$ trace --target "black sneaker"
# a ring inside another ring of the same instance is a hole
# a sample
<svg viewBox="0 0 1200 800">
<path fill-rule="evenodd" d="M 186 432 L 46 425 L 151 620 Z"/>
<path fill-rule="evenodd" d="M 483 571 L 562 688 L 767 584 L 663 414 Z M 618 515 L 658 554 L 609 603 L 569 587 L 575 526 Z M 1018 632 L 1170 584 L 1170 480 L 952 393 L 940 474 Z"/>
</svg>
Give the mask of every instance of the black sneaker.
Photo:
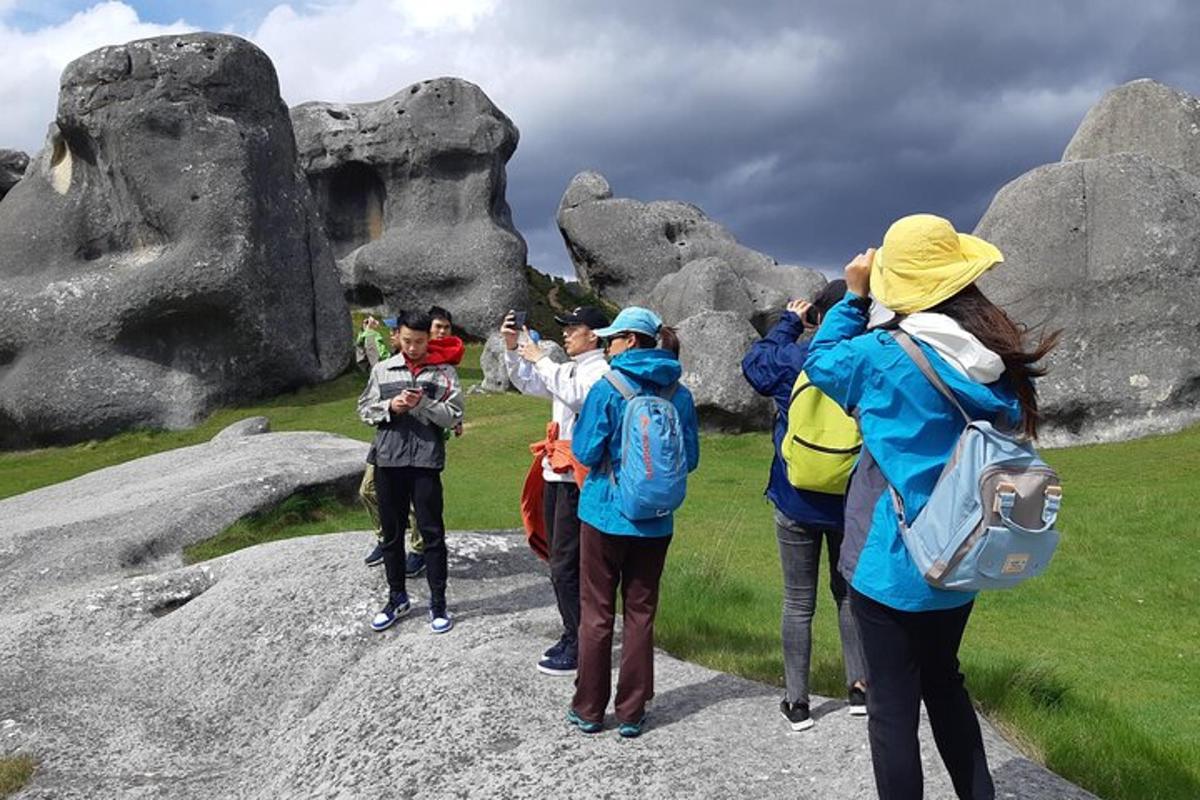
<svg viewBox="0 0 1200 800">
<path fill-rule="evenodd" d="M 566 647 L 566 641 L 565 636 L 560 638 L 557 642 L 543 652 L 542 657 L 544 658 L 553 658 L 563 653 Z"/>
<path fill-rule="evenodd" d="M 371 567 L 379 565 L 383 562 L 383 551 L 381 542 L 377 542 L 374 548 L 364 560 L 366 566 Z"/>
<path fill-rule="evenodd" d="M 788 720 L 791 726 L 794 731 L 800 731 L 808 729 L 812 727 L 814 723 L 810 715 L 809 705 L 806 703 L 789 703 L 785 697 L 780 704 L 780 709 L 783 714 Z"/>
<path fill-rule="evenodd" d="M 417 577 L 424 573 L 426 567 L 424 555 L 419 553 L 410 552 L 406 559 L 406 565 L 405 569 L 407 577 Z"/>
<path fill-rule="evenodd" d="M 537 669 L 544 674 L 560 677 L 566 677 L 575 675 L 577 670 L 577 659 L 575 655 L 566 651 L 561 651 L 556 656 L 542 658 L 537 665 Z"/>
<path fill-rule="evenodd" d="M 848 711 L 850 715 L 861 716 L 865 716 L 867 713 L 865 690 L 856 686 L 853 686 L 848 689 Z"/>
</svg>

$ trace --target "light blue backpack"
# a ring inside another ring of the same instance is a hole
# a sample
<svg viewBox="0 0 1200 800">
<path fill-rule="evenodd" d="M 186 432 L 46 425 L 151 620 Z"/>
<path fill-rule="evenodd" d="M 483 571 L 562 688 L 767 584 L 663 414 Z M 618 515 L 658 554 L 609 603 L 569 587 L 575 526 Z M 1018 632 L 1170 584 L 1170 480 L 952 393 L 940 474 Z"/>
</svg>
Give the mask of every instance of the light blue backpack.
<svg viewBox="0 0 1200 800">
<path fill-rule="evenodd" d="M 1029 440 L 1000 431 L 985 421 L 973 421 L 912 339 L 900 330 L 892 335 L 930 381 L 960 412 L 968 422 L 926 505 L 911 524 L 907 522 L 901 498 L 894 488 L 889 487 L 905 546 L 925 579 L 936 588 L 965 591 L 1008 588 L 1045 571 L 1058 544 L 1059 532 L 1055 527 L 1062 496 L 1060 477 L 1039 457 Z"/>
<path fill-rule="evenodd" d="M 631 520 L 652 519 L 669 515 L 682 504 L 686 493 L 687 465 L 683 434 L 678 413 L 671 400 L 678 384 L 665 387 L 659 394 L 641 395 L 615 370 L 610 370 L 604 376 L 626 400 L 622 424 L 620 466 L 616 474 L 609 468 L 609 477 L 616 490 L 622 515 Z"/>
</svg>

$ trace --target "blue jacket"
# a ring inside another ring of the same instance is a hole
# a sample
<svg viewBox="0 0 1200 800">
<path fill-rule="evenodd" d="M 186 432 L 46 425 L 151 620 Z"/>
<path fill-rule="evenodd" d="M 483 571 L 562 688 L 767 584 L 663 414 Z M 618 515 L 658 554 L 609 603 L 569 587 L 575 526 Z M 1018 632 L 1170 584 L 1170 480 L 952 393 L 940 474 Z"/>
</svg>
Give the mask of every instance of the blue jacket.
<svg viewBox="0 0 1200 800">
<path fill-rule="evenodd" d="M 673 532 L 673 515 L 649 520 L 630 521 L 621 514 L 609 473 L 609 462 L 614 472 L 619 469 L 622 419 L 626 400 L 607 380 L 601 379 L 591 388 L 577 417 L 572 440 L 572 450 L 578 460 L 590 469 L 581 492 L 578 507 L 578 519 L 607 534 L 653 537 L 670 536 Z M 610 367 L 629 379 L 640 393 L 651 393 L 679 381 L 682 369 L 677 359 L 669 352 L 659 349 L 631 349 L 611 359 Z M 678 412 L 683 434 L 689 473 L 697 468 L 699 457 L 698 420 L 692 395 L 686 387 L 679 384 L 671 400 Z"/>
<path fill-rule="evenodd" d="M 915 567 L 901 538 L 891 499 L 882 480 L 877 481 L 876 496 L 861 505 L 861 519 L 856 519 L 854 495 L 863 476 L 863 463 L 869 463 L 901 495 L 909 521 L 915 518 L 923 508 L 965 425 L 960 414 L 935 388 L 893 338 L 884 331 L 867 332 L 867 302 L 851 293 L 829 311 L 811 344 L 804 368 L 814 384 L 859 418 L 865 452 L 849 489 L 840 569 L 856 590 L 887 606 L 904 611 L 921 611 L 953 608 L 972 601 L 974 593 L 940 590 L 927 583 Z M 988 419 L 1011 427 L 1020 423 L 1020 404 L 1006 378 L 987 384 L 977 383 L 951 366 L 929 346 L 919 343 L 927 358 L 973 419 Z"/>
<path fill-rule="evenodd" d="M 843 525 L 843 496 L 799 490 L 788 481 L 786 469 L 780 450 L 788 425 L 788 413 L 794 382 L 803 368 L 808 349 L 808 342 L 796 342 L 803 332 L 803 325 L 799 316 L 791 312 L 785 312 L 777 324 L 761 339 L 753 344 L 742 360 L 742 372 L 749 384 L 761 395 L 773 397 L 777 411 L 773 438 L 775 450 L 765 495 L 781 513 L 798 524 L 817 528 L 841 530 Z"/>
</svg>

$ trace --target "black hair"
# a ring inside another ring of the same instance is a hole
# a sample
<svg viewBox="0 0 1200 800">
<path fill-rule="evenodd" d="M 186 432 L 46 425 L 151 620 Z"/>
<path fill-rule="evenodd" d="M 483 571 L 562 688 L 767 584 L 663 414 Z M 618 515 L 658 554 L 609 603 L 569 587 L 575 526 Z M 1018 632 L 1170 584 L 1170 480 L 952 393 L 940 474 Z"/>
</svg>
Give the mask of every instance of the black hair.
<svg viewBox="0 0 1200 800">
<path fill-rule="evenodd" d="M 829 309 L 842 300 L 847 290 L 847 285 L 845 279 L 836 279 L 827 283 L 816 295 L 812 301 L 812 305 L 818 309 L 822 318 Z"/>
<path fill-rule="evenodd" d="M 433 320 L 443 320 L 453 326 L 453 319 L 451 313 L 446 309 L 438 305 L 432 305 L 426 314 Z"/>
<path fill-rule="evenodd" d="M 666 325 L 661 325 L 656 338 L 643 333 L 634 332 L 637 349 L 651 349 L 660 348 L 672 353 L 678 359 L 680 351 L 680 344 L 676 329 Z"/>
<path fill-rule="evenodd" d="M 426 313 L 409 311 L 400 316 L 399 323 L 399 327 L 405 327 L 413 331 L 429 333 L 431 329 L 432 321 L 431 316 Z"/>
</svg>

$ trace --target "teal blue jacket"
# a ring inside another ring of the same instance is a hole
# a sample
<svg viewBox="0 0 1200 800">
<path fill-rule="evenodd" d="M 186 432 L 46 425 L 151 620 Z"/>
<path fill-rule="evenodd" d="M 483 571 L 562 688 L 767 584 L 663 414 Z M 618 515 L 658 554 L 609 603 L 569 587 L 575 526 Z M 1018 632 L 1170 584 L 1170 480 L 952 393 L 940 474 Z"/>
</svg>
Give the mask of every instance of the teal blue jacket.
<svg viewBox="0 0 1200 800">
<path fill-rule="evenodd" d="M 922 511 L 965 425 L 960 414 L 935 388 L 887 331 L 867 331 L 867 302 L 849 292 L 826 315 L 810 345 L 804 368 L 811 381 L 859 420 L 865 447 L 888 483 L 900 493 L 909 521 Z M 934 588 L 921 577 L 902 540 L 889 493 L 885 491 L 860 511 L 869 518 L 855 520 L 852 499 L 861 469 L 857 470 L 848 493 L 846 532 L 840 568 L 854 589 L 884 605 L 907 612 L 953 608 L 971 601 L 975 594 Z M 1020 405 L 1006 377 L 989 384 L 977 383 L 950 365 L 933 348 L 918 342 L 928 359 L 973 419 L 987 419 L 1007 428 L 1020 423 Z"/>
<path fill-rule="evenodd" d="M 622 421 L 626 400 L 607 380 L 601 379 L 591 388 L 577 417 L 572 437 L 572 450 L 576 458 L 590 470 L 581 491 L 578 507 L 578 519 L 607 534 L 651 537 L 670 536 L 673 532 L 673 515 L 647 520 L 630 520 L 622 515 L 609 472 L 619 470 Z M 649 394 L 679 381 L 682 371 L 679 361 L 670 352 L 660 349 L 631 349 L 613 358 L 609 367 L 628 379 L 643 394 Z M 679 385 L 671 398 L 680 419 L 689 473 L 697 468 L 699 457 L 698 419 L 692 395 L 686 387 Z"/>
</svg>

